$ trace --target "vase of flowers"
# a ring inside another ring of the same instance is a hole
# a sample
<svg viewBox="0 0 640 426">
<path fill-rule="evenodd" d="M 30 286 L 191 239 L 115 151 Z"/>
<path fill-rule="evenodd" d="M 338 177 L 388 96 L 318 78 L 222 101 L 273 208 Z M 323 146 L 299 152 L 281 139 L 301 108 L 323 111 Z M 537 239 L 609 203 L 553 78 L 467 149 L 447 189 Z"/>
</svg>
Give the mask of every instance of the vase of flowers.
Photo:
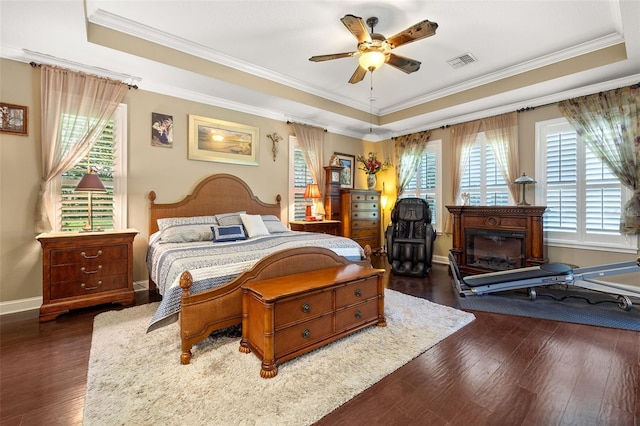
<svg viewBox="0 0 640 426">
<path fill-rule="evenodd" d="M 357 157 L 357 161 L 360 165 L 359 169 L 364 171 L 367 175 L 367 186 L 369 190 L 375 188 L 376 182 L 376 174 L 381 171 L 384 171 L 391 165 L 388 161 L 382 162 L 377 159 L 377 153 L 369 152 L 367 157 L 359 155 Z"/>
</svg>

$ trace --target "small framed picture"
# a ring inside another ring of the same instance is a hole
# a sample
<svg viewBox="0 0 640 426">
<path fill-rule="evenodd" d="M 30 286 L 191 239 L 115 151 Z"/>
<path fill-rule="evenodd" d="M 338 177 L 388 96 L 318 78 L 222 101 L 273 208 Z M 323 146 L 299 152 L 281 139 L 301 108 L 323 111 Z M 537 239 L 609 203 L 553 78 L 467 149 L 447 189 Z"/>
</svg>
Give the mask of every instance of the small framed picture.
<svg viewBox="0 0 640 426">
<path fill-rule="evenodd" d="M 344 168 L 342 169 L 340 179 L 341 188 L 354 188 L 354 178 L 355 160 L 355 156 L 353 155 L 335 152 L 334 151 L 334 155 L 340 160 L 340 162 Z"/>
<path fill-rule="evenodd" d="M 157 113 L 152 113 L 151 145 L 154 146 L 172 148 L 173 146 L 173 117 L 169 115 Z"/>
<path fill-rule="evenodd" d="M 0 132 L 19 135 L 28 135 L 28 107 L 24 106 L 9 104 L 0 102 Z"/>
</svg>

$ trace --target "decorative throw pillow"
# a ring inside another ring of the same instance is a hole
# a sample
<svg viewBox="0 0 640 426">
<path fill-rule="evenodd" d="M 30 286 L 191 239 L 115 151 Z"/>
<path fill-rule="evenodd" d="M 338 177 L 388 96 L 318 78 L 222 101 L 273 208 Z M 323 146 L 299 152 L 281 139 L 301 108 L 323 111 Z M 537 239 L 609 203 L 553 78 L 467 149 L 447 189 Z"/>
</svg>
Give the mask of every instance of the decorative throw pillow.
<svg viewBox="0 0 640 426">
<path fill-rule="evenodd" d="M 247 211 L 239 211 L 239 212 L 220 214 L 215 215 L 219 225 L 221 226 L 238 225 L 242 225 L 242 221 L 239 214 L 245 214 Z"/>
<path fill-rule="evenodd" d="M 231 225 L 227 226 L 215 226 L 211 227 L 214 242 L 221 242 L 241 240 L 246 240 L 246 235 L 244 229 L 242 225 Z"/>
<path fill-rule="evenodd" d="M 161 241 L 164 243 L 177 243 L 203 241 L 211 241 L 212 237 L 211 224 L 207 225 L 183 225 L 170 227 L 161 232 Z"/>
<path fill-rule="evenodd" d="M 240 214 L 240 217 L 248 236 L 250 237 L 269 235 L 269 231 L 263 222 L 261 215 L 256 215 Z"/>
<path fill-rule="evenodd" d="M 160 232 L 160 240 L 164 243 L 176 243 L 198 241 L 210 241 L 212 237 L 211 230 L 211 226 L 218 225 L 217 219 L 213 216 L 195 216 L 191 217 L 179 217 L 158 219 L 157 221 Z"/>
<path fill-rule="evenodd" d="M 278 217 L 274 215 L 262 215 L 262 219 L 267 229 L 271 234 L 278 233 L 288 232 L 291 230 L 283 223 L 282 223 Z"/>
</svg>

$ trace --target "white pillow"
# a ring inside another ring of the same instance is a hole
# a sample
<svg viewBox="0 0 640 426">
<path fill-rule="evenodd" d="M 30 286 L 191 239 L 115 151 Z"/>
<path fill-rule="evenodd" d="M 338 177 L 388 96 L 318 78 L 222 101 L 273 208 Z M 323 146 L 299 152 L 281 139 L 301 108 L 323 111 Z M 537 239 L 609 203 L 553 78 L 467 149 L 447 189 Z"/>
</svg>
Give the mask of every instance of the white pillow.
<svg viewBox="0 0 640 426">
<path fill-rule="evenodd" d="M 264 223 L 260 215 L 256 215 L 240 214 L 240 217 L 248 236 L 251 237 L 269 235 L 269 232 Z"/>
</svg>

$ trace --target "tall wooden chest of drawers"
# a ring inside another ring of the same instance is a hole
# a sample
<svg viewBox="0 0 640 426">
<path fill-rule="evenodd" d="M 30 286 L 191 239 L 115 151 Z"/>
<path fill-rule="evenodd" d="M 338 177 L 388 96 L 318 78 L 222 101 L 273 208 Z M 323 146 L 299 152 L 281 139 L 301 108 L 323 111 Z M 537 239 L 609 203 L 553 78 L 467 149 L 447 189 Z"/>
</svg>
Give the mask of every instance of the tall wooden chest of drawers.
<svg viewBox="0 0 640 426">
<path fill-rule="evenodd" d="M 72 232 L 60 232 L 40 234 L 36 237 L 41 244 L 43 251 L 43 303 L 40 309 L 40 322 L 52 320 L 59 315 L 74 309 L 112 302 L 131 306 L 134 301 L 133 276 L 133 240 L 138 231 L 132 228 L 120 231 L 113 231 L 78 233 Z"/>
<path fill-rule="evenodd" d="M 368 244 L 372 250 L 380 248 L 380 191 L 373 190 L 341 189 L 341 209 L 342 235 L 352 239 L 359 243 L 363 247 Z"/>
<path fill-rule="evenodd" d="M 241 353 L 253 352 L 262 359 L 260 374 L 264 379 L 276 376 L 278 364 L 329 343 L 370 325 L 386 326 L 384 311 L 384 288 L 382 280 L 383 270 L 355 264 L 349 264 L 248 283 L 243 286 L 243 307 Z"/>
</svg>

